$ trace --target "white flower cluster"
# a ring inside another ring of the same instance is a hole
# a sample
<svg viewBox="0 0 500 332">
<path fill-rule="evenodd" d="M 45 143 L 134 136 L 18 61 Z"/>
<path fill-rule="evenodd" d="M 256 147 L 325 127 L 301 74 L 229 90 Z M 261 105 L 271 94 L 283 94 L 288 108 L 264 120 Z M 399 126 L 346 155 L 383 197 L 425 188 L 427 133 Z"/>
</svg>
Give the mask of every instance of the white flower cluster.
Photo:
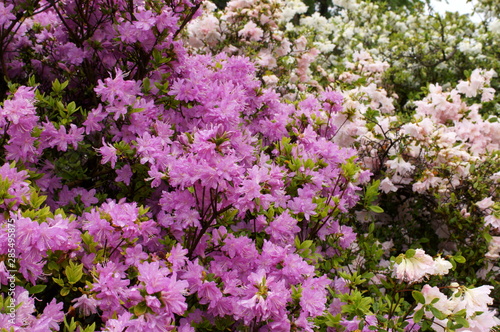
<svg viewBox="0 0 500 332">
<path fill-rule="evenodd" d="M 453 293 L 449 296 L 443 293 L 440 288 L 424 285 L 422 289 L 422 294 L 425 298 L 425 305 L 431 305 L 444 315 L 440 318 L 436 317 L 436 313 L 426 309 L 425 314 L 427 318 L 432 319 L 433 323 L 432 327 L 436 332 L 447 331 L 448 318 L 443 318 L 464 311 L 469 327 L 455 330 L 461 332 L 489 332 L 490 329 L 500 324 L 500 320 L 496 317 L 497 311 L 491 310 L 488 306 L 493 304 L 493 299 L 489 295 L 494 286 L 485 285 L 475 288 L 468 288 L 453 282 L 448 288 L 453 288 Z M 402 281 L 412 284 L 420 282 L 432 275 L 446 275 L 453 266 L 450 262 L 440 257 L 433 258 L 425 253 L 422 249 L 411 249 L 397 257 L 394 266 L 394 273 L 396 278 Z M 419 303 L 415 309 L 415 312 L 423 308 L 424 304 Z"/>
<path fill-rule="evenodd" d="M 428 305 L 432 303 L 434 307 L 446 316 L 452 315 L 464 310 L 469 327 L 455 330 L 461 332 L 488 332 L 494 327 L 500 324 L 500 319 L 496 318 L 497 310 L 491 310 L 488 306 L 493 304 L 493 298 L 488 295 L 494 287 L 486 285 L 474 288 L 469 288 L 453 283 L 449 286 L 454 290 L 452 296 L 447 296 L 442 292 L 440 288 L 427 285 L 423 285 L 422 293 L 425 299 L 425 304 Z M 432 328 L 437 332 L 442 332 L 447 331 L 448 318 L 440 319 L 436 318 L 432 312 L 425 310 L 426 317 L 433 320 Z M 423 307 L 423 304 L 419 304 L 415 309 L 416 312 Z"/>
<path fill-rule="evenodd" d="M 404 254 L 402 254 L 396 258 L 396 262 L 394 265 L 394 273 L 396 278 L 402 281 L 410 283 L 414 283 L 422 281 L 426 277 L 433 275 L 446 275 L 452 267 L 452 264 L 439 256 L 434 259 L 430 256 L 426 254 L 424 250 L 420 249 L 415 250 L 411 249 Z"/>
</svg>

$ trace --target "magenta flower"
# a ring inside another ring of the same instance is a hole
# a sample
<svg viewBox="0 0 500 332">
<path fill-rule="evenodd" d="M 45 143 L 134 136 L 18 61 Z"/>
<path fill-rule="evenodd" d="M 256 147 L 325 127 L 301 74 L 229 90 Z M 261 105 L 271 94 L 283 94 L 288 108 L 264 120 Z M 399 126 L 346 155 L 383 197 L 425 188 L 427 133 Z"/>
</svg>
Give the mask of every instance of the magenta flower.
<svg viewBox="0 0 500 332">
<path fill-rule="evenodd" d="M 73 307 L 78 309 L 82 315 L 87 316 L 97 313 L 97 311 L 98 301 L 93 298 L 89 298 L 87 294 L 85 294 L 80 297 L 73 300 L 71 301 L 74 303 Z"/>
<path fill-rule="evenodd" d="M 101 164 L 106 164 L 104 163 L 110 162 L 111 163 L 111 167 L 114 168 L 118 158 L 116 152 L 117 152 L 116 148 L 108 143 L 105 143 L 104 138 L 102 140 L 103 146 L 100 148 L 98 150 L 102 156 Z"/>
<path fill-rule="evenodd" d="M 324 275 L 318 278 L 314 277 L 310 277 L 305 280 L 302 284 L 302 295 L 300 301 L 300 306 L 302 310 L 309 316 L 313 317 L 322 315 L 326 309 L 326 304 L 327 296 L 328 292 L 326 287 L 330 285 L 331 281 Z"/>
<path fill-rule="evenodd" d="M 298 196 L 293 198 L 292 200 L 288 202 L 288 206 L 293 212 L 295 214 L 303 213 L 305 220 L 309 220 L 311 215 L 316 215 L 315 209 L 317 205 L 311 201 L 316 193 L 311 186 L 304 186 L 304 188 L 298 188 Z"/>
<path fill-rule="evenodd" d="M 131 177 L 132 179 L 133 174 L 132 170 L 129 164 L 125 164 L 121 169 L 116 169 L 117 177 L 115 178 L 115 182 L 122 182 L 126 184 L 126 185 L 130 185 Z"/>
<path fill-rule="evenodd" d="M 209 308 L 213 308 L 217 306 L 219 301 L 223 298 L 223 294 L 214 281 L 204 281 L 199 287 L 197 293 L 201 304 L 209 304 Z"/>
<path fill-rule="evenodd" d="M 4 107 L 0 107 L 0 124 L 6 120 L 13 123 L 15 125 L 24 122 L 26 118 L 30 118 L 36 115 L 36 110 L 33 104 L 34 98 L 34 89 L 23 86 L 18 88 L 12 99 L 8 99 L 4 101 L 3 106 Z"/>
<path fill-rule="evenodd" d="M 247 323 L 256 317 L 259 321 L 265 321 L 271 318 L 280 318 L 285 315 L 287 302 L 291 299 L 290 291 L 286 288 L 283 280 L 277 281 L 274 277 L 266 275 L 266 272 L 262 269 L 260 269 L 256 272 L 252 272 L 248 277 L 249 284 L 245 291 L 244 299 L 237 302 L 242 307 L 240 313 L 238 315 Z"/>
<path fill-rule="evenodd" d="M 279 244 L 287 244 L 292 242 L 296 234 L 300 231 L 300 227 L 297 226 L 297 219 L 290 216 L 288 210 L 285 210 L 284 212 L 273 220 L 266 229 L 266 233 L 270 234 L 271 238 L 271 241 L 275 242 Z"/>
<path fill-rule="evenodd" d="M 185 310 L 187 309 L 187 305 L 185 297 L 187 294 L 187 289 L 189 285 L 187 281 L 182 280 L 178 280 L 175 272 L 171 277 L 167 279 L 163 289 L 161 292 L 161 301 L 165 307 L 161 310 L 164 310 L 165 314 L 170 315 L 176 314 L 180 315 L 184 314 Z"/>
<path fill-rule="evenodd" d="M 0 3 L 0 26 L 4 26 L 8 24 L 5 24 L 15 19 L 16 17 L 12 12 L 13 8 L 14 10 L 14 5 L 12 4 L 6 6 L 2 3 Z"/>
<path fill-rule="evenodd" d="M 146 262 L 140 263 L 138 266 L 139 273 L 138 280 L 145 284 L 145 288 L 148 294 L 153 294 L 162 290 L 167 279 L 165 276 L 171 273 L 166 267 L 160 267 L 158 260 L 150 263 Z"/>
<path fill-rule="evenodd" d="M 4 205 L 7 206 L 12 203 L 12 209 L 16 209 L 23 200 L 24 199 L 30 199 L 30 191 L 29 184 L 26 180 L 28 179 L 28 172 L 24 170 L 18 172 L 16 168 L 7 163 L 6 163 L 0 167 L 0 178 L 10 181 L 10 185 L 6 192 L 14 198 L 6 198 L 4 201 Z"/>
<path fill-rule="evenodd" d="M 129 265 L 139 266 L 140 263 L 145 260 L 149 257 L 149 255 L 143 251 L 142 246 L 140 243 L 132 248 L 126 248 L 125 251 L 125 256 L 126 258 L 125 263 Z"/>
<path fill-rule="evenodd" d="M 186 255 L 188 254 L 188 250 L 183 248 L 179 243 L 178 244 L 174 246 L 171 250 L 169 254 L 167 254 L 167 261 L 172 265 L 172 269 L 173 271 L 177 271 L 181 269 L 185 265 L 188 258 Z"/>
<path fill-rule="evenodd" d="M 138 20 L 134 22 L 135 27 L 138 29 L 146 31 L 151 29 L 152 25 L 153 27 L 155 23 L 155 19 L 153 16 L 151 11 L 149 10 L 143 10 L 145 11 L 136 12 L 134 17 Z"/>
</svg>

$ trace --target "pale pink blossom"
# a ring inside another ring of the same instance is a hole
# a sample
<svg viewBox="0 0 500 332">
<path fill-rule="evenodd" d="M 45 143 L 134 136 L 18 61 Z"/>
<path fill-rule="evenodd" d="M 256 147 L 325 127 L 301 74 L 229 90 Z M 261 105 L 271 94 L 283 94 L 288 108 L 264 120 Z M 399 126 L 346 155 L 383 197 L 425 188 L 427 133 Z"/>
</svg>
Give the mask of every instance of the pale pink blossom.
<svg viewBox="0 0 500 332">
<path fill-rule="evenodd" d="M 295 41 L 295 50 L 300 52 L 301 51 L 305 51 L 307 43 L 307 41 L 306 37 L 302 35 Z"/>
<path fill-rule="evenodd" d="M 262 77 L 263 81 L 269 86 L 275 86 L 278 82 L 279 80 L 277 76 L 273 75 L 266 75 Z"/>
<path fill-rule="evenodd" d="M 496 259 L 500 257 L 500 236 L 493 236 L 490 242 L 489 241 L 488 251 L 485 255 L 486 258 L 492 259 Z"/>
<path fill-rule="evenodd" d="M 409 123 L 402 126 L 402 129 L 404 133 L 418 139 L 423 139 L 422 135 L 420 135 L 419 131 L 419 127 L 414 123 Z"/>
<path fill-rule="evenodd" d="M 422 287 L 422 293 L 425 299 L 425 304 L 429 304 L 436 299 L 440 299 L 434 303 L 434 307 L 446 315 L 450 315 L 455 307 L 455 304 L 449 300 L 447 296 L 441 292 L 441 290 L 437 287 L 432 287 L 427 284 Z M 419 310 L 422 306 L 420 303 L 415 310 L 415 311 Z"/>
<path fill-rule="evenodd" d="M 452 268 L 452 264 L 448 261 L 439 256 L 437 257 L 436 257 L 434 261 L 435 265 L 434 264 L 435 269 L 434 270 L 433 275 L 444 275 L 448 274 L 449 270 Z"/>
<path fill-rule="evenodd" d="M 284 56 L 290 52 L 291 50 L 291 42 L 287 39 L 286 39 L 282 41 L 280 46 L 275 51 L 278 56 Z"/>
<path fill-rule="evenodd" d="M 491 88 L 483 88 L 481 98 L 481 102 L 486 102 L 490 101 L 494 99 L 495 89 Z"/>
<path fill-rule="evenodd" d="M 468 319 L 469 327 L 456 330 L 458 332 L 488 332 L 493 331 L 492 328 L 500 325 L 500 319 L 497 318 L 497 311 L 491 310 L 481 314 Z"/>
<path fill-rule="evenodd" d="M 467 317 L 471 317 L 477 312 L 483 312 L 488 311 L 488 305 L 493 304 L 493 299 L 489 295 L 494 287 L 489 285 L 484 285 L 476 288 L 471 288 L 459 287 L 455 292 L 452 298 L 457 304 L 454 309 L 454 313 L 464 309 L 465 309 Z M 456 296 L 456 292 L 459 292 L 460 296 Z"/>
<path fill-rule="evenodd" d="M 412 172 L 415 168 L 416 167 L 412 165 L 401 158 L 397 158 L 390 160 L 386 161 L 386 166 L 393 170 L 395 170 L 397 174 L 402 175 Z"/>
<path fill-rule="evenodd" d="M 490 197 L 487 197 L 480 201 L 476 202 L 476 205 L 482 210 L 483 210 L 490 208 L 492 205 L 493 207 L 494 202 L 492 199 L 491 195 Z"/>
<path fill-rule="evenodd" d="M 421 249 L 416 249 L 413 257 L 408 258 L 404 255 L 401 263 L 394 266 L 395 270 L 396 278 L 403 281 L 412 283 L 421 281 L 426 275 L 433 274 L 435 270 L 435 264 L 433 258 L 425 253 L 425 251 Z"/>
<path fill-rule="evenodd" d="M 441 312 L 446 315 L 452 314 L 454 303 L 449 300 L 446 295 L 442 293 L 438 287 L 432 287 L 426 284 L 422 289 L 422 293 L 425 299 L 425 304 L 430 304 L 437 299 L 437 301 L 432 305 Z M 432 319 L 432 329 L 438 332 L 444 332 L 444 329 L 441 327 L 447 325 L 447 319 L 441 320 L 437 319 L 430 311 L 425 311 L 425 315 L 428 319 Z M 415 312 L 421 309 L 423 305 L 419 303 L 415 309 Z"/>
<path fill-rule="evenodd" d="M 481 101 L 484 102 L 490 101 L 494 98 L 494 94 L 495 90 L 487 86 L 490 82 L 491 78 L 496 75 L 495 71 L 491 70 L 489 71 L 485 71 L 481 69 L 475 69 L 472 73 L 468 81 L 460 81 L 456 88 L 456 90 L 467 97 L 474 97 L 480 93 L 481 93 Z"/>
<path fill-rule="evenodd" d="M 211 46 L 215 46 L 219 41 L 221 37 L 220 28 L 220 21 L 212 14 L 208 14 L 210 15 L 203 16 L 195 20 L 188 25 L 189 41 L 190 44 L 195 47 L 203 47 L 204 42 Z"/>
<path fill-rule="evenodd" d="M 397 187 L 394 185 L 390 179 L 386 177 L 386 178 L 381 181 L 380 184 L 379 188 L 385 193 L 391 192 L 395 192 L 397 191 Z"/>
<path fill-rule="evenodd" d="M 495 182 L 500 182 L 500 171 L 495 173 L 490 177 L 491 180 Z"/>
<path fill-rule="evenodd" d="M 273 55 L 270 50 L 264 49 L 266 50 L 261 50 L 258 55 L 257 64 L 258 64 L 263 67 L 271 68 L 275 68 L 277 66 L 277 62 L 275 57 Z"/>
<path fill-rule="evenodd" d="M 500 218 L 497 217 L 493 214 L 486 216 L 484 220 L 485 220 L 485 226 L 490 225 L 495 229 L 500 229 Z"/>
<path fill-rule="evenodd" d="M 239 36 L 247 38 L 252 41 L 259 41 L 262 39 L 263 35 L 263 30 L 256 25 L 253 21 L 249 21 L 238 33 Z"/>
</svg>

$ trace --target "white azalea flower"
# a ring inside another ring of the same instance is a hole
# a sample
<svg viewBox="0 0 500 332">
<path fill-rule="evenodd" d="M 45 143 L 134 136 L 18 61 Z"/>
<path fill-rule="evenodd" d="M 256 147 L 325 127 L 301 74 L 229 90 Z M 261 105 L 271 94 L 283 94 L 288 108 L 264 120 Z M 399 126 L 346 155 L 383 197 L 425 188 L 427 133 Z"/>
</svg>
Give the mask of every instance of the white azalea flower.
<svg viewBox="0 0 500 332">
<path fill-rule="evenodd" d="M 435 263 L 432 257 L 426 254 L 424 250 L 420 249 L 416 249 L 414 255 L 409 258 L 405 255 L 403 255 L 403 258 L 400 264 L 395 263 L 395 273 L 397 279 L 412 283 L 421 281 L 425 276 L 429 274 L 433 274 L 435 270 Z"/>
<path fill-rule="evenodd" d="M 452 268 L 452 264 L 448 261 L 444 259 L 439 256 L 434 260 L 435 266 L 434 264 L 435 269 L 433 273 L 433 275 L 444 275 L 448 274 L 449 270 Z"/>
<path fill-rule="evenodd" d="M 494 205 L 494 201 L 493 201 L 491 196 L 489 197 L 487 197 L 480 201 L 476 202 L 476 205 L 482 210 L 488 209 L 489 208 Z"/>
<path fill-rule="evenodd" d="M 453 299 L 458 303 L 454 310 L 456 312 L 465 309 L 467 317 L 471 317 L 477 312 L 488 312 L 488 305 L 491 305 L 493 303 L 493 299 L 489 295 L 494 286 L 485 285 L 475 288 L 469 288 L 461 287 L 456 290 L 456 292 L 461 292 L 461 296 L 453 296 Z"/>
</svg>

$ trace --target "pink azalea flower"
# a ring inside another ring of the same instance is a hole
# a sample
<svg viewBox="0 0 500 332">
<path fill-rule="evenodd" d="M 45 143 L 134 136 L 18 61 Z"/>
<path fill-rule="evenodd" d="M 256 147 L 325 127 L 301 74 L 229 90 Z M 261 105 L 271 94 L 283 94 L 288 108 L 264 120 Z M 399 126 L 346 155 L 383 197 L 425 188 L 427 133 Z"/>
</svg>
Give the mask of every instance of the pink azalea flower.
<svg viewBox="0 0 500 332">
<path fill-rule="evenodd" d="M 285 210 L 284 212 L 273 220 L 265 230 L 269 234 L 271 235 L 271 240 L 274 242 L 284 244 L 291 243 L 293 240 L 296 234 L 300 231 L 300 227 L 297 226 L 297 219 L 290 216 L 288 210 Z"/>
<path fill-rule="evenodd" d="M 138 266 L 141 262 L 146 260 L 149 257 L 148 254 L 143 251 L 142 246 L 141 244 L 138 244 L 132 248 L 126 248 L 125 252 L 125 256 L 126 258 L 125 263 L 129 265 L 133 265 Z"/>
<path fill-rule="evenodd" d="M 87 294 L 85 294 L 77 298 L 73 299 L 72 302 L 74 303 L 73 307 L 79 309 L 80 313 L 84 316 L 88 316 L 97 313 L 97 311 L 98 301 L 93 298 L 89 298 Z"/>
<path fill-rule="evenodd" d="M 106 164 L 104 163 L 110 162 L 111 163 L 111 167 L 114 168 L 118 157 L 116 153 L 117 149 L 113 146 L 108 143 L 105 143 L 104 138 L 102 140 L 103 146 L 100 148 L 98 150 L 102 156 L 101 164 Z"/>
<path fill-rule="evenodd" d="M 313 197 L 315 193 L 311 186 L 306 186 L 303 188 L 298 189 L 298 196 L 293 198 L 292 200 L 288 202 L 288 207 L 296 214 L 303 213 L 306 220 L 309 220 L 311 215 L 315 215 L 316 214 L 315 210 L 316 204 L 312 202 Z"/>
<path fill-rule="evenodd" d="M 300 306 L 302 310 L 308 314 L 308 315 L 313 317 L 322 315 L 326 309 L 326 297 L 328 292 L 326 287 L 330 285 L 331 281 L 324 275 L 318 278 L 314 277 L 310 277 L 305 280 L 302 284 L 302 295 L 300 301 Z"/>
<path fill-rule="evenodd" d="M 126 185 L 130 185 L 130 181 L 133 175 L 133 174 L 132 170 L 129 164 L 125 164 L 121 169 L 116 169 L 117 176 L 115 179 L 116 182 L 122 182 L 126 184 Z"/>
<path fill-rule="evenodd" d="M 0 3 L 0 27 L 7 25 L 8 22 L 13 20 L 17 17 L 12 13 L 13 8 L 14 10 L 14 5 L 12 4 L 7 5 L 6 7 L 4 2 Z"/>
</svg>

